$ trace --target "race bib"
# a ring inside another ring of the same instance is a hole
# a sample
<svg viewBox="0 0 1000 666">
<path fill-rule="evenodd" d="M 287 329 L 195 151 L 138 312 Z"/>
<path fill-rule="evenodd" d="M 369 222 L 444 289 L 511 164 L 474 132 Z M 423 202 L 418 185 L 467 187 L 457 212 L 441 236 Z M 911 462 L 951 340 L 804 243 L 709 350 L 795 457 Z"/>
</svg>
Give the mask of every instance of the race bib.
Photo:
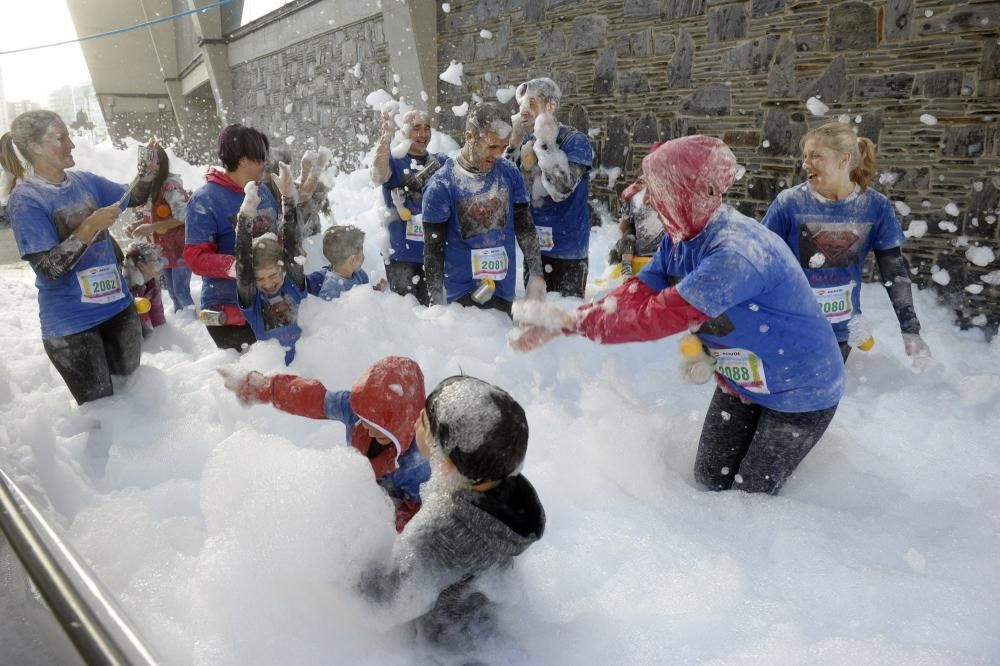
<svg viewBox="0 0 1000 666">
<path fill-rule="evenodd" d="M 94 267 L 76 273 L 81 289 L 81 303 L 102 304 L 117 301 L 125 296 L 116 266 L 114 264 Z"/>
<path fill-rule="evenodd" d="M 737 348 L 725 348 L 723 349 L 711 349 L 710 353 L 716 362 L 716 370 L 731 381 L 749 392 L 769 394 L 763 364 L 759 357 L 751 351 Z"/>
<path fill-rule="evenodd" d="M 851 296 L 853 289 L 853 283 L 846 285 L 827 287 L 814 287 L 813 291 L 824 315 L 830 324 L 848 320 L 852 317 L 852 305 Z"/>
<path fill-rule="evenodd" d="M 553 233 L 552 227 L 546 227 L 536 226 L 536 230 L 540 248 L 541 251 L 547 251 L 552 250 L 554 246 Z"/>
<path fill-rule="evenodd" d="M 473 279 L 477 280 L 489 278 L 495 281 L 501 281 L 506 277 L 508 266 L 508 256 L 505 247 L 492 247 L 492 248 L 471 249 L 472 275 Z"/>
<path fill-rule="evenodd" d="M 406 224 L 406 232 L 405 237 L 407 241 L 424 242 L 424 236 L 422 220 L 422 215 L 415 215 L 408 220 Z"/>
</svg>

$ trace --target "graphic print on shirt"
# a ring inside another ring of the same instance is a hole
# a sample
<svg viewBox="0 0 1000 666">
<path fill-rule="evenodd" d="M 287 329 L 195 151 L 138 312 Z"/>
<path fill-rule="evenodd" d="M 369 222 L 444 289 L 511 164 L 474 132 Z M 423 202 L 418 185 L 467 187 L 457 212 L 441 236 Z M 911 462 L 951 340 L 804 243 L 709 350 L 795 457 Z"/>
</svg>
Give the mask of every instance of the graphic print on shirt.
<svg viewBox="0 0 1000 666">
<path fill-rule="evenodd" d="M 258 211 L 252 222 L 251 231 L 252 238 L 257 238 L 265 233 L 274 232 L 280 228 L 276 223 L 276 211 L 272 209 L 268 208 Z M 238 215 L 231 215 L 228 220 L 235 231 L 238 220 Z M 281 244 L 282 240 L 282 234 L 278 233 L 278 243 Z"/>
<path fill-rule="evenodd" d="M 820 253 L 824 258 L 824 262 L 820 268 L 843 268 L 857 264 L 861 258 L 860 253 L 873 225 L 865 222 L 838 222 L 836 223 L 802 223 L 799 230 L 800 236 L 800 246 L 799 255 L 802 266 L 806 268 L 817 268 L 812 262 L 815 255 Z"/>
<path fill-rule="evenodd" d="M 495 186 L 489 190 L 457 201 L 457 215 L 463 239 L 467 239 L 493 231 L 501 230 L 506 226 L 509 204 L 509 191 L 505 188 L 501 189 Z"/>
<path fill-rule="evenodd" d="M 98 208 L 95 201 L 88 196 L 84 201 L 77 202 L 54 211 L 52 217 L 56 227 L 58 237 L 60 241 L 64 240 L 92 213 Z"/>
<path fill-rule="evenodd" d="M 272 296 L 262 295 L 261 309 L 265 330 L 272 330 L 295 324 L 297 320 L 298 304 L 288 295 L 279 293 Z"/>
<path fill-rule="evenodd" d="M 718 316 L 703 322 L 696 332 L 702 334 L 709 335 L 721 338 L 730 334 L 737 329 L 727 314 L 724 312 Z"/>
</svg>

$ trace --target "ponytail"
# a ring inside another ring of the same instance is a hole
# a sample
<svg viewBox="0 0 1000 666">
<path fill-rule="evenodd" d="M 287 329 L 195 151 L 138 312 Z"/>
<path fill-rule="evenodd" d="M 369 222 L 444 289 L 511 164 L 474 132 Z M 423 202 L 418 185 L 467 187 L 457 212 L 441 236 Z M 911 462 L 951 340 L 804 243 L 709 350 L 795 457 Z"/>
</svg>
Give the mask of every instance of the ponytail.
<svg viewBox="0 0 1000 666">
<path fill-rule="evenodd" d="M 858 137 L 857 142 L 860 155 L 855 166 L 851 171 L 850 176 L 851 180 L 860 186 L 862 192 L 866 190 L 873 180 L 876 170 L 875 145 L 870 139 L 863 137 Z"/>
<path fill-rule="evenodd" d="M 12 133 L 6 132 L 0 138 L 0 166 L 13 176 L 15 182 L 25 179 L 25 168 L 18 155 L 18 152 L 14 144 Z"/>
</svg>

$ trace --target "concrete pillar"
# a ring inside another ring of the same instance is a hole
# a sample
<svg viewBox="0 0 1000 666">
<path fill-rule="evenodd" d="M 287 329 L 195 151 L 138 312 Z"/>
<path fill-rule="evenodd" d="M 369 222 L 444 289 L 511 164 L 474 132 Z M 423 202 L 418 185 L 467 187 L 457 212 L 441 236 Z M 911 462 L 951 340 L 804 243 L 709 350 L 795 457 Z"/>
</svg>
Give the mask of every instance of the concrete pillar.
<svg viewBox="0 0 1000 666">
<path fill-rule="evenodd" d="M 432 111 L 437 105 L 437 78 L 438 74 L 437 51 L 437 3 L 426 0 L 405 0 L 405 2 L 382 2 L 384 27 L 391 68 L 401 79 L 397 85 L 401 96 L 414 106 Z M 421 91 L 427 94 L 427 101 L 423 101 Z"/>
<path fill-rule="evenodd" d="M 210 86 L 216 106 L 217 114 L 222 125 L 227 125 L 233 109 L 233 98 L 232 75 L 229 67 L 227 47 L 223 38 L 222 30 L 221 11 L 217 8 L 204 12 L 198 12 L 191 15 L 197 38 L 197 44 L 201 52 L 202 60 L 206 67 Z M 214 0 L 187 0 L 187 4 L 190 9 L 195 9 L 203 5 L 210 4 Z"/>
</svg>

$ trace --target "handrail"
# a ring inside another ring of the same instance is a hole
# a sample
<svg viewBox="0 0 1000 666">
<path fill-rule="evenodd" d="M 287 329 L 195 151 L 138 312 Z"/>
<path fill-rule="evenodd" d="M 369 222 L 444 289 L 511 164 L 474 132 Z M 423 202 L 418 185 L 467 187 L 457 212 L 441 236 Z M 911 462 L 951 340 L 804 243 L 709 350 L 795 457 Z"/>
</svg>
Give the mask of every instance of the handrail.
<svg viewBox="0 0 1000 666">
<path fill-rule="evenodd" d="M 153 665 L 157 662 L 139 634 L 105 589 L 82 561 L 56 532 L 34 504 L 4 471 L 0 468 L 0 528 L 52 612 L 84 661 L 89 665 L 128 666 Z"/>
</svg>

